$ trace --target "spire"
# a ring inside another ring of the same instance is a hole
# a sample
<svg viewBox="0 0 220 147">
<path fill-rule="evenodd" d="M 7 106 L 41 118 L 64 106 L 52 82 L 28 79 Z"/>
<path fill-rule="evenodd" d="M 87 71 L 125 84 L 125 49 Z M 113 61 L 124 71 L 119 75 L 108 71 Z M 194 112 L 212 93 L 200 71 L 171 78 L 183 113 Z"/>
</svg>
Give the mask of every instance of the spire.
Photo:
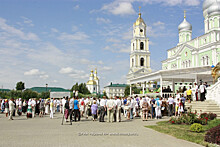
<svg viewBox="0 0 220 147">
<path fill-rule="evenodd" d="M 139 6 L 139 17 L 141 17 L 141 6 Z"/>
<path fill-rule="evenodd" d="M 184 10 L 184 19 L 186 19 L 186 10 Z"/>
<path fill-rule="evenodd" d="M 97 74 L 97 68 L 95 68 L 95 72 L 93 73 Z"/>
</svg>

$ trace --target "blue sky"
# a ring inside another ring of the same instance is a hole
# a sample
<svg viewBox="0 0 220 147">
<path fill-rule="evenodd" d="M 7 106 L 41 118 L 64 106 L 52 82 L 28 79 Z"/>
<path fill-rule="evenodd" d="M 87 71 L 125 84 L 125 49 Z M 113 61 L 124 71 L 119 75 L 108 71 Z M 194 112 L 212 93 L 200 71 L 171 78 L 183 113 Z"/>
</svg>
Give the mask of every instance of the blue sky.
<svg viewBox="0 0 220 147">
<path fill-rule="evenodd" d="M 57 86 L 67 88 L 71 88 L 75 82 L 87 82 L 90 74 L 90 70 L 97 67 L 101 85 L 101 89 L 111 82 L 116 83 L 126 83 L 126 75 L 129 69 L 129 63 L 130 41 L 132 37 L 132 26 L 138 16 L 139 6 L 141 6 L 142 17 L 147 25 L 147 35 L 150 41 L 151 63 L 151 67 L 154 71 L 161 69 L 161 61 L 165 59 L 167 55 L 166 50 L 176 46 L 178 42 L 178 26 L 183 20 L 183 11 L 187 10 L 187 21 L 191 23 L 193 27 L 193 38 L 204 34 L 204 27 L 202 11 L 202 0 L 0 0 L 0 7 L 0 87 L 13 89 L 18 81 L 25 82 L 26 87 L 39 86 L 43 86 L 47 83 L 51 86 Z"/>
</svg>

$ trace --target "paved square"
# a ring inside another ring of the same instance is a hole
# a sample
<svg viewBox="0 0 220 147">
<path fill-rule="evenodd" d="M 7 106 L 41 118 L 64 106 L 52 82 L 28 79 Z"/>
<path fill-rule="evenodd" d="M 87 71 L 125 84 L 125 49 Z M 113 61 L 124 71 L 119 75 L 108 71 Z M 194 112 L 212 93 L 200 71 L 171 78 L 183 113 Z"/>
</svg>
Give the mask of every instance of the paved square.
<svg viewBox="0 0 220 147">
<path fill-rule="evenodd" d="M 50 119 L 48 115 L 46 117 L 40 118 L 38 116 L 32 119 L 27 120 L 25 116 L 15 117 L 13 121 L 7 119 L 4 114 L 0 114 L 0 122 L 1 130 L 0 136 L 1 140 L 0 142 L 0 146 L 21 147 L 36 147 L 40 146 L 42 147 L 46 146 L 61 147 L 75 146 L 79 147 L 88 146 L 92 147 L 99 146 L 105 147 L 112 146 L 121 146 L 119 147 L 127 146 L 125 147 L 131 146 L 132 147 L 136 146 L 163 147 L 192 147 L 201 146 L 187 141 L 177 139 L 173 137 L 168 135 L 162 134 L 153 130 L 146 128 L 143 126 L 156 124 L 157 120 L 142 121 L 141 119 L 136 119 L 129 121 L 124 120 L 120 123 L 94 122 L 91 119 L 87 120 L 84 118 L 79 122 L 73 122 L 71 127 L 68 122 L 63 124 L 65 125 L 61 125 L 61 121 L 62 115 L 57 113 L 56 112 L 54 119 Z"/>
</svg>

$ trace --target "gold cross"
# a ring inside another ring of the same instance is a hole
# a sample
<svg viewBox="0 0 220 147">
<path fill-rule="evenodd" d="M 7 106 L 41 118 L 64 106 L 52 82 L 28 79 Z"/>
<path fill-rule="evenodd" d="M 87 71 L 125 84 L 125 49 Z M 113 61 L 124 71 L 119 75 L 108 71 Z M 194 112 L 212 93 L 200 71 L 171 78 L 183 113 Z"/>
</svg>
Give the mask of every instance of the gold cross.
<svg viewBox="0 0 220 147">
<path fill-rule="evenodd" d="M 141 10 L 141 6 L 139 6 L 139 14 Z"/>
<path fill-rule="evenodd" d="M 186 10 L 184 10 L 184 18 L 186 18 Z"/>
</svg>

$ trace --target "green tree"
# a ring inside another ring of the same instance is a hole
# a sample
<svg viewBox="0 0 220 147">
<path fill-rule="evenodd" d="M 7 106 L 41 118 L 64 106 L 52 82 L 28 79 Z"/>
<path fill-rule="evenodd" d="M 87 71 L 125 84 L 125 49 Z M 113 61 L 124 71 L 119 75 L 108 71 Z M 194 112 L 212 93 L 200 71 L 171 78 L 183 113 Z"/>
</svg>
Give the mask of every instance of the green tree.
<svg viewBox="0 0 220 147">
<path fill-rule="evenodd" d="M 74 91 L 79 91 L 79 93 L 84 94 L 90 94 L 89 90 L 87 88 L 85 83 L 81 83 L 81 84 L 76 83 L 76 84 L 72 86 L 71 91 L 76 90 Z"/>
<path fill-rule="evenodd" d="M 50 97 L 50 92 L 41 92 L 41 95 L 40 93 L 39 98 L 41 98 L 45 99 Z"/>
<path fill-rule="evenodd" d="M 124 93 L 125 96 L 129 96 L 130 94 L 130 86 L 126 86 Z"/>
<path fill-rule="evenodd" d="M 38 93 L 29 89 L 26 89 L 22 94 L 22 98 L 27 100 L 31 98 L 38 98 Z"/>
<path fill-rule="evenodd" d="M 140 94 L 141 89 L 139 89 L 135 86 L 136 87 L 132 87 L 132 94 Z M 126 86 L 124 93 L 125 96 L 129 96 L 130 94 L 130 86 Z"/>
<path fill-rule="evenodd" d="M 21 91 L 25 89 L 25 83 L 24 83 L 21 81 L 17 83 L 16 86 L 16 90 L 20 90 Z"/>
</svg>

